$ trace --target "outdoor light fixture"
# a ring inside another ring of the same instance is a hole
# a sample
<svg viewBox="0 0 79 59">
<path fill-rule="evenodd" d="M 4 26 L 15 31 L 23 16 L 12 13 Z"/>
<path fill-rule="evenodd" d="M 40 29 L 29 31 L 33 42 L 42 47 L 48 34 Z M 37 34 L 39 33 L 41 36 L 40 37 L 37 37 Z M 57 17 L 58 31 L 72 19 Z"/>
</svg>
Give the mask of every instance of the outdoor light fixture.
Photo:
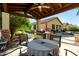
<svg viewBox="0 0 79 59">
<path fill-rule="evenodd" d="M 35 3 L 35 4 L 40 11 L 41 13 L 42 9 L 43 8 L 51 8 L 48 6 L 43 5 L 46 3 Z M 35 8 L 36 8 L 36 7 L 35 6 Z"/>
</svg>

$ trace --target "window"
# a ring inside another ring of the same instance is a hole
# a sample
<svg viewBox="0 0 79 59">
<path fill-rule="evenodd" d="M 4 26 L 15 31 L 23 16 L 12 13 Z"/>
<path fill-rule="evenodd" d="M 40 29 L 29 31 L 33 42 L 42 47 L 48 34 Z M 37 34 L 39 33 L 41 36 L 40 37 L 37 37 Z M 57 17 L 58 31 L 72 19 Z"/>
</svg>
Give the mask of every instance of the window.
<svg viewBox="0 0 79 59">
<path fill-rule="evenodd" d="M 56 25 L 56 29 L 58 29 L 58 25 Z"/>
<path fill-rule="evenodd" d="M 59 24 L 59 29 L 61 29 L 61 26 Z"/>
<path fill-rule="evenodd" d="M 52 29 L 55 29 L 55 25 L 53 23 L 52 25 Z"/>
</svg>

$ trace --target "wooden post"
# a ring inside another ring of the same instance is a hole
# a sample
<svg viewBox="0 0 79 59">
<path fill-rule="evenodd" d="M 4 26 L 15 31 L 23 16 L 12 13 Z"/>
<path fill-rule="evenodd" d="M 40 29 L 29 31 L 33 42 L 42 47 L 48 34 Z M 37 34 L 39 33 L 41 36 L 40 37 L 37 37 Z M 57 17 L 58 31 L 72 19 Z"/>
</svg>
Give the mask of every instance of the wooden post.
<svg viewBox="0 0 79 59">
<path fill-rule="evenodd" d="M 36 26 L 36 30 L 40 30 L 40 19 L 37 19 Z"/>
</svg>

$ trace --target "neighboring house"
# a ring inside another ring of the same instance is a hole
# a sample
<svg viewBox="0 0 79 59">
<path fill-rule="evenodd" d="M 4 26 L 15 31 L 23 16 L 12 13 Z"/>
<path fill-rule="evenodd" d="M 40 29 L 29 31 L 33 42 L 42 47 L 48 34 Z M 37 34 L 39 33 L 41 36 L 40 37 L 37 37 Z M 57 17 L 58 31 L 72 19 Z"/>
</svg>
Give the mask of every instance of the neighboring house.
<svg viewBox="0 0 79 59">
<path fill-rule="evenodd" d="M 60 21 L 58 17 L 52 17 L 54 18 L 44 19 L 46 20 L 41 20 L 40 25 L 40 29 L 47 30 L 56 30 L 61 31 L 62 29 L 62 25 L 63 25 L 61 21 Z M 36 27 L 35 28 L 36 24 L 37 23 L 34 23 L 34 30 Z"/>
</svg>

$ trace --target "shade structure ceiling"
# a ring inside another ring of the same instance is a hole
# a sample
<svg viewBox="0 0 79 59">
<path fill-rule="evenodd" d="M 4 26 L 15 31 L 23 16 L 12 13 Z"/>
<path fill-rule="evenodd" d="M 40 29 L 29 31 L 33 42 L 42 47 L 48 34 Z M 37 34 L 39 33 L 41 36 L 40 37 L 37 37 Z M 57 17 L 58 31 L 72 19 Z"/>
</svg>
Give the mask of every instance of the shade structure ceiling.
<svg viewBox="0 0 79 59">
<path fill-rule="evenodd" d="M 0 3 L 0 11 L 12 14 L 13 15 L 25 17 L 29 18 L 40 19 L 48 16 L 55 15 L 55 14 L 63 12 L 71 9 L 79 7 L 79 3 Z"/>
</svg>

